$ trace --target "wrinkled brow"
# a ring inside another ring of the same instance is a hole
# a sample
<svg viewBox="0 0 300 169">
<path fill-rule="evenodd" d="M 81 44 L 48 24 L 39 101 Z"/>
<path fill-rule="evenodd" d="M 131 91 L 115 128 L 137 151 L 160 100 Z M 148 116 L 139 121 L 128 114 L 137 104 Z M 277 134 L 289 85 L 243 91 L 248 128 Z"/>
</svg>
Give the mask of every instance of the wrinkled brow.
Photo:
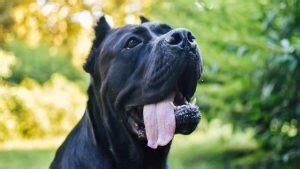
<svg viewBox="0 0 300 169">
<path fill-rule="evenodd" d="M 162 24 L 158 23 L 160 24 L 151 25 L 150 29 L 152 29 L 150 30 L 156 33 L 168 32 L 168 31 L 172 30 L 172 27 L 166 24 Z"/>
<path fill-rule="evenodd" d="M 134 34 L 140 36 L 141 36 L 147 41 L 151 39 L 152 39 L 152 37 L 150 31 L 151 30 L 149 30 L 145 27 L 141 26 L 137 26 L 139 27 L 136 27 L 131 30 L 132 34 Z"/>
<path fill-rule="evenodd" d="M 136 27 L 132 29 L 132 33 L 137 34 L 142 34 L 149 33 L 147 28 L 139 26 L 140 27 Z"/>
</svg>

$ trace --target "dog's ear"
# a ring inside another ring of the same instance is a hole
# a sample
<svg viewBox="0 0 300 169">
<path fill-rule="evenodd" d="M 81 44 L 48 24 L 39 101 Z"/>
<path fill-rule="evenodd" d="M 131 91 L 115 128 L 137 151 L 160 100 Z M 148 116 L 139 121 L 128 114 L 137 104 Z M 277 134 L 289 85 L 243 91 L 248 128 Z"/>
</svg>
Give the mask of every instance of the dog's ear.
<svg viewBox="0 0 300 169">
<path fill-rule="evenodd" d="M 96 60 L 97 55 L 99 55 L 99 50 L 98 48 L 101 43 L 102 42 L 109 31 L 111 29 L 104 16 L 102 16 L 98 21 L 95 27 L 94 26 L 95 36 L 91 49 L 91 50 L 86 62 L 83 67 L 85 71 L 91 74 L 93 74 L 94 65 Z"/>
<path fill-rule="evenodd" d="M 150 20 L 143 16 L 140 16 L 141 23 L 151 22 L 150 21 Z"/>
</svg>

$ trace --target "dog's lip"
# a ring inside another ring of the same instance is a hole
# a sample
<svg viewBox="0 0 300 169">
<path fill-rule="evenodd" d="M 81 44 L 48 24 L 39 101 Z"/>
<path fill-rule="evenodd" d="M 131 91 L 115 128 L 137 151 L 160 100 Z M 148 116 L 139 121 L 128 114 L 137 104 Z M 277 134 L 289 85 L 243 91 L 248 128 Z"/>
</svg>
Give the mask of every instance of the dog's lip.
<svg viewBox="0 0 300 169">
<path fill-rule="evenodd" d="M 133 133 L 141 140 L 146 140 L 146 136 L 144 123 L 139 121 L 138 121 L 131 116 L 129 116 L 128 121 L 128 123 Z"/>
</svg>

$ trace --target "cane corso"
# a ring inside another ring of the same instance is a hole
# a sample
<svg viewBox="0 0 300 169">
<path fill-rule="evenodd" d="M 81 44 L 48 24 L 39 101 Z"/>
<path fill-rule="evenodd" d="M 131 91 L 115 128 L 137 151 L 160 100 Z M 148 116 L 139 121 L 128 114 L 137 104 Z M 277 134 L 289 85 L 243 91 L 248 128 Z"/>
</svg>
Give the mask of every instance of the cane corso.
<svg viewBox="0 0 300 169">
<path fill-rule="evenodd" d="M 201 117 L 197 106 L 189 102 L 195 91 L 197 84 L 202 72 L 202 61 L 199 49 L 191 32 L 183 28 L 175 29 L 165 23 L 153 22 L 141 16 L 141 25 L 127 25 L 117 28 L 111 28 L 102 16 L 95 27 L 95 37 L 90 52 L 83 70 L 90 74 L 91 81 L 87 92 L 88 98 L 86 110 L 82 118 L 57 151 L 54 160 L 51 165 L 51 169 L 167 169 L 167 156 L 175 133 L 188 134 L 194 131 Z"/>
</svg>

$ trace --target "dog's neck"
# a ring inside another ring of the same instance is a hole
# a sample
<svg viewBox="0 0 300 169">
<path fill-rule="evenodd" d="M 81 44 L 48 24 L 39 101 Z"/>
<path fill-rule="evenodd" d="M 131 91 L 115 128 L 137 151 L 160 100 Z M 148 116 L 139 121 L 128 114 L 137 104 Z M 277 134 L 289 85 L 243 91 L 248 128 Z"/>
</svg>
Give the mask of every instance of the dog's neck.
<svg viewBox="0 0 300 169">
<path fill-rule="evenodd" d="M 167 156 L 170 148 L 170 144 L 164 147 L 159 147 L 158 149 L 154 150 L 146 146 L 146 143 L 139 140 L 135 137 L 130 134 L 125 126 L 122 121 L 115 117 L 117 115 L 107 101 L 96 94 L 98 90 L 92 83 L 88 90 L 88 102 L 86 114 L 88 112 L 89 122 L 93 124 L 86 127 L 92 127 L 92 129 L 94 136 L 90 138 L 95 138 L 97 145 L 104 153 L 111 164 L 114 164 L 113 168 L 128 168 L 133 169 L 137 168 L 153 169 L 151 168 L 160 169 L 166 169 L 166 164 Z"/>
</svg>

